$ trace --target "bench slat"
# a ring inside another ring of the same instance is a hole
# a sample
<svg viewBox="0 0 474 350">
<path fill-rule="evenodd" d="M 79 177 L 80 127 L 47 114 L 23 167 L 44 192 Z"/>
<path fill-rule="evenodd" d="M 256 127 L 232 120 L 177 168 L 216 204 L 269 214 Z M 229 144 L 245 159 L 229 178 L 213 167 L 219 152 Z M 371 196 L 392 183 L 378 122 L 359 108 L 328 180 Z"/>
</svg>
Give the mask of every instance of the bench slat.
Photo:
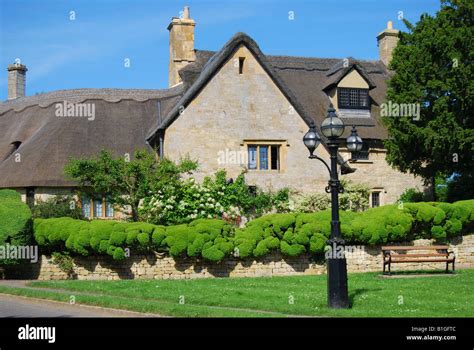
<svg viewBox="0 0 474 350">
<path fill-rule="evenodd" d="M 410 254 L 406 253 L 408 254 L 393 254 L 389 255 L 393 258 L 402 257 L 436 257 L 447 256 L 447 254 L 446 253 L 442 253 L 436 254 L 437 253 L 428 254 L 430 253 L 424 254 Z"/>
<path fill-rule="evenodd" d="M 381 248 L 383 251 L 392 250 L 396 251 L 397 250 L 444 250 L 449 249 L 449 246 L 443 246 L 439 245 L 441 246 L 384 246 Z"/>
<path fill-rule="evenodd" d="M 453 262 L 454 260 L 453 258 L 449 258 L 447 259 L 433 259 L 427 260 L 429 259 L 424 260 L 416 259 L 411 259 L 395 260 L 391 260 L 391 263 L 400 263 L 419 262 Z"/>
</svg>

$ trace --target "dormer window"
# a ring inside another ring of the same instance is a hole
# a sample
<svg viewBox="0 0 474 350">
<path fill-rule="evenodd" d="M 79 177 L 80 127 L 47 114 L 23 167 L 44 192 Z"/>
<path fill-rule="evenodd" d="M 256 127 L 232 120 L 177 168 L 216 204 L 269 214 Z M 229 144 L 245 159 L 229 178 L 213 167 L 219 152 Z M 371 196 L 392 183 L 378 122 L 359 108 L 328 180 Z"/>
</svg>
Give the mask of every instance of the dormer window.
<svg viewBox="0 0 474 350">
<path fill-rule="evenodd" d="M 347 88 L 338 88 L 338 109 L 370 109 L 368 89 L 354 88 Z"/>
</svg>

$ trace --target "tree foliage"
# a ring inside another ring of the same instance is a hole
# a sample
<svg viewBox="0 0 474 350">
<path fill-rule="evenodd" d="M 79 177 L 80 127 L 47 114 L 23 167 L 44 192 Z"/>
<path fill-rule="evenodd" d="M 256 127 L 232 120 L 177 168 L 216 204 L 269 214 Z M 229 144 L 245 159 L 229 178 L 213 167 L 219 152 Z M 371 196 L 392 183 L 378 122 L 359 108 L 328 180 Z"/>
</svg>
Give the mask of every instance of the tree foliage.
<svg viewBox="0 0 474 350">
<path fill-rule="evenodd" d="M 384 121 L 388 128 L 390 138 L 386 142 L 388 162 L 403 172 L 409 172 L 421 176 L 428 182 L 432 182 L 436 175 L 449 175 L 456 172 L 472 179 L 474 164 L 472 155 L 474 135 L 474 107 L 474 44 L 474 2 L 467 0 L 442 1 L 441 8 L 434 17 L 424 13 L 418 23 L 414 25 L 405 20 L 408 32 L 400 32 L 400 40 L 394 51 L 391 67 L 395 72 L 389 83 L 388 94 L 388 101 L 399 104 L 420 103 L 420 117 L 385 117 Z"/>
<path fill-rule="evenodd" d="M 183 159 L 177 164 L 167 159 L 158 160 L 155 155 L 144 150 L 136 151 L 133 158 L 121 157 L 116 158 L 108 151 L 102 150 L 98 156 L 94 158 L 71 159 L 65 167 L 65 173 L 74 179 L 79 183 L 81 193 L 92 195 L 107 195 L 113 203 L 125 209 L 130 208 L 132 220 L 138 222 L 138 208 L 141 200 L 149 194 L 175 184 L 180 178 L 182 174 L 191 172 L 197 168 L 197 163 L 187 158 Z"/>
</svg>

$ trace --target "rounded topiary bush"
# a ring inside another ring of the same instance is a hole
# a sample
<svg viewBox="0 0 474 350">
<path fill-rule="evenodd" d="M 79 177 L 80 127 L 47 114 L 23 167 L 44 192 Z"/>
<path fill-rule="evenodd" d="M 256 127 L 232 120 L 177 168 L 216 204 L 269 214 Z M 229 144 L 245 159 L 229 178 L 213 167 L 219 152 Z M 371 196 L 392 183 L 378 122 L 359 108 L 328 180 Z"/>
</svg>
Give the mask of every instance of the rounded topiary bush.
<svg viewBox="0 0 474 350">
<path fill-rule="evenodd" d="M 134 246 L 138 244 L 138 240 L 137 237 L 139 233 L 139 231 L 135 229 L 130 229 L 125 232 L 126 236 L 125 241 L 128 246 Z"/>
<path fill-rule="evenodd" d="M 122 247 L 118 247 L 114 250 L 113 255 L 113 259 L 118 261 L 123 260 L 126 258 L 124 249 L 120 248 Z"/>
<path fill-rule="evenodd" d="M 127 233 L 123 231 L 113 231 L 110 236 L 109 243 L 113 245 L 120 246 L 124 244 L 126 242 L 127 238 Z M 94 241 L 98 239 L 99 239 L 100 242 L 100 236 L 98 235 L 93 237 Z"/>
<path fill-rule="evenodd" d="M 149 245 L 150 241 L 150 237 L 149 233 L 144 232 L 137 234 L 137 240 L 140 248 L 142 249 L 146 249 Z"/>
<path fill-rule="evenodd" d="M 327 244 L 327 237 L 323 235 L 320 233 L 316 233 L 311 237 L 310 242 L 310 246 L 309 251 L 314 254 L 318 254 L 323 253 Z"/>
<path fill-rule="evenodd" d="M 304 246 L 299 244 L 290 244 L 285 241 L 281 241 L 280 244 L 280 249 L 283 254 L 291 257 L 295 257 L 303 254 L 307 251 L 306 250 Z"/>
<path fill-rule="evenodd" d="M 152 243 L 154 248 L 157 249 L 164 248 L 163 240 L 164 241 L 166 237 L 166 232 L 165 228 L 161 226 L 157 226 L 153 232 L 152 235 Z"/>
<path fill-rule="evenodd" d="M 163 241 L 169 248 L 169 252 L 171 256 L 176 257 L 182 255 L 186 252 L 189 242 L 193 240 L 195 235 L 188 225 L 184 224 L 180 224 L 182 225 L 171 226 L 166 229 L 167 233 L 166 237 Z"/>
<path fill-rule="evenodd" d="M 211 246 L 202 250 L 202 256 L 207 260 L 215 262 L 221 261 L 225 256 L 225 253 L 218 249 L 216 245 L 211 245 Z"/>
</svg>

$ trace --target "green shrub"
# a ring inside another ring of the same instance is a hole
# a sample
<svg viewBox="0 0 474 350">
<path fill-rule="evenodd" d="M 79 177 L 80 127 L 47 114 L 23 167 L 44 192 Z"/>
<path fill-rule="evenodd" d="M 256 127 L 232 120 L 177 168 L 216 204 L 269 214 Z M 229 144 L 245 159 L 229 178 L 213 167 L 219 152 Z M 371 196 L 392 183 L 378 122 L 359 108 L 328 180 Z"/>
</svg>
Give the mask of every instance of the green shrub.
<svg viewBox="0 0 474 350">
<path fill-rule="evenodd" d="M 293 257 L 308 252 L 312 254 L 323 254 L 330 231 L 331 210 L 326 210 L 322 212 L 294 214 L 288 213 L 267 215 L 249 222 L 245 228 L 235 229 L 223 220 L 209 219 L 198 219 L 190 223 L 166 227 L 142 223 L 127 223 L 112 221 L 84 221 L 67 218 L 38 219 L 34 221 L 35 238 L 42 248 L 59 251 L 66 250 L 79 255 L 100 254 L 107 254 L 116 259 L 124 259 L 124 248 L 137 249 L 146 252 L 153 250 L 165 251 L 173 257 L 186 256 L 217 262 L 232 254 L 242 259 L 255 257 L 259 258 L 278 250 L 284 255 Z M 474 200 L 452 203 L 407 203 L 403 205 L 389 205 L 370 209 L 364 212 L 341 212 L 340 217 L 342 234 L 348 244 L 378 245 L 393 242 L 411 241 L 416 238 L 433 238 L 440 241 L 459 235 L 470 230 L 474 221 Z"/>
<path fill-rule="evenodd" d="M 310 246 L 309 251 L 314 254 L 316 254 L 323 253 L 326 246 L 327 237 L 326 237 L 318 232 L 311 237 L 310 242 Z"/>
<path fill-rule="evenodd" d="M 212 261 L 217 262 L 221 260 L 225 257 L 225 253 L 220 250 L 215 246 L 210 246 L 210 247 L 203 250 L 202 252 L 202 256 L 206 259 Z"/>
<path fill-rule="evenodd" d="M 34 206 L 32 210 L 33 218 L 49 218 L 70 217 L 76 219 L 83 219 L 83 215 L 81 210 L 77 202 L 73 196 L 69 195 L 57 195 L 51 198 L 50 198 L 45 201 L 38 201 Z"/>
<path fill-rule="evenodd" d="M 113 245 L 120 246 L 124 244 L 127 239 L 128 236 L 127 233 L 120 231 L 113 231 L 110 237 L 109 242 L 109 243 Z M 99 239 L 99 236 L 94 236 L 95 239 Z"/>
<path fill-rule="evenodd" d="M 125 240 L 127 245 L 129 246 L 133 246 L 139 243 L 137 237 L 139 233 L 139 231 L 133 229 L 126 232 L 126 238 Z"/>
<path fill-rule="evenodd" d="M 299 244 L 289 244 L 285 241 L 281 241 L 280 244 L 280 249 L 283 254 L 291 257 L 295 257 L 305 253 L 306 250 L 304 246 Z"/>
<path fill-rule="evenodd" d="M 195 233 L 185 224 L 180 225 L 172 226 L 167 228 L 167 235 L 163 242 L 169 247 L 169 252 L 171 256 L 176 257 L 184 254 L 187 250 L 188 245 L 195 237 Z"/>
<path fill-rule="evenodd" d="M 411 202 L 409 203 L 421 202 L 427 200 L 427 196 L 421 191 L 416 190 L 418 189 L 412 188 L 408 188 L 401 194 L 398 200 L 400 202 L 407 203 Z"/>
<path fill-rule="evenodd" d="M 188 245 L 187 250 L 187 255 L 191 257 L 197 257 L 201 255 L 205 244 L 210 241 L 210 236 L 207 234 L 203 234 L 201 235 L 197 235 L 193 241 Z"/>
<path fill-rule="evenodd" d="M 432 237 L 438 240 L 441 240 L 446 238 L 446 233 L 445 229 L 442 226 L 436 225 L 432 227 L 431 230 Z"/>
<path fill-rule="evenodd" d="M 253 251 L 253 256 L 258 257 L 264 256 L 268 254 L 271 251 L 276 249 L 279 248 L 280 242 L 278 238 L 276 237 L 268 237 L 258 243 L 256 247 Z"/>
<path fill-rule="evenodd" d="M 144 232 L 137 234 L 137 239 L 139 243 L 140 248 L 145 249 L 148 247 L 150 240 L 150 236 L 148 233 Z"/>
<path fill-rule="evenodd" d="M 57 264 L 61 271 L 62 271 L 66 273 L 68 277 L 68 279 L 72 279 L 74 275 L 74 261 L 72 257 L 66 252 L 54 252 L 52 255 L 52 260 L 53 264 Z"/>
<path fill-rule="evenodd" d="M 113 251 L 113 259 L 116 260 L 124 260 L 126 258 L 125 253 L 125 252 L 120 246 Z"/>
<path fill-rule="evenodd" d="M 154 231 L 152 235 L 152 243 L 155 249 L 159 249 L 164 247 L 164 244 L 162 244 L 164 240 L 166 237 L 166 231 L 164 227 L 162 226 L 156 226 Z"/>
<path fill-rule="evenodd" d="M 453 203 L 454 206 L 465 208 L 464 209 L 470 214 L 466 216 L 468 218 L 465 220 L 473 222 L 474 220 L 474 200 L 464 200 Z"/>
<path fill-rule="evenodd" d="M 32 227 L 31 212 L 28 206 L 22 202 L 20 194 L 13 190 L 0 190 L 0 245 L 8 244 L 13 245 L 29 245 L 32 241 Z M 0 260 L 0 264 L 14 264 L 18 261 L 8 260 Z"/>
</svg>

